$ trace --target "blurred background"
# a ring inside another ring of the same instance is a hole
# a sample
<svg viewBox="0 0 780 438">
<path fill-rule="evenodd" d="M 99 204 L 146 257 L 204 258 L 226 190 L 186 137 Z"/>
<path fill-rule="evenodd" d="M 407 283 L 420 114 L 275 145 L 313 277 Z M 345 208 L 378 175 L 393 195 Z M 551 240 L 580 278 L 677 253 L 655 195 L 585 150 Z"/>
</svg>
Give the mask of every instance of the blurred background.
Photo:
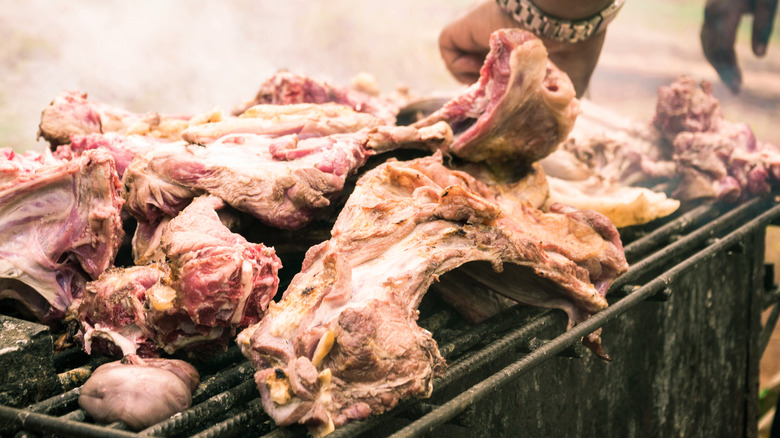
<svg viewBox="0 0 780 438">
<path fill-rule="evenodd" d="M 455 93 L 462 87 L 451 78 L 440 59 L 436 38 L 443 26 L 475 4 L 473 0 L 318 1 L 308 0 L 235 0 L 218 2 L 201 0 L 137 1 L 73 0 L 66 2 L 0 0 L 0 147 L 11 147 L 18 151 L 45 147 L 35 140 L 41 110 L 64 89 L 86 91 L 90 98 L 136 112 L 195 113 L 219 106 L 228 110 L 254 96 L 259 84 L 279 69 L 287 69 L 343 86 L 362 71 L 373 75 L 381 91 L 389 93 L 406 86 L 416 95 Z M 750 51 L 750 17 L 743 18 L 736 48 L 743 71 L 743 89 L 737 96 L 729 92 L 703 57 L 699 37 L 705 0 L 629 0 L 610 27 L 601 59 L 591 82 L 589 99 L 641 122 L 650 123 L 655 107 L 657 89 L 683 75 L 710 81 L 728 120 L 751 123 L 758 139 L 780 145 L 780 30 L 774 33 L 765 58 L 756 59 Z M 767 390 L 780 374 L 780 333 L 773 339 L 762 363 L 761 386 Z M 780 233 L 773 229 L 767 234 L 768 261 L 780 261 Z"/>
<path fill-rule="evenodd" d="M 257 0 L 207 1 L 202 0 L 138 1 L 134 2 L 79 0 L 65 2 L 0 0 L 0 147 L 9 146 L 19 150 L 37 147 L 35 138 L 41 110 L 62 90 L 88 91 L 90 98 L 138 112 L 193 113 L 219 106 L 228 109 L 252 97 L 260 83 L 281 67 L 344 86 L 361 71 L 374 75 L 381 91 L 390 92 L 403 85 L 420 94 L 457 91 L 461 86 L 451 78 L 440 60 L 437 39 L 442 26 L 472 6 L 474 0 L 397 0 L 393 2 L 333 0 L 328 1 L 294 0 L 279 2 Z M 591 84 L 590 99 L 644 122 L 652 117 L 657 88 L 684 74 L 711 81 L 728 119 L 750 122 L 760 138 L 780 145 L 780 132 L 772 124 L 780 118 L 780 32 L 775 32 L 766 57 L 756 60 L 749 48 L 750 18 L 744 18 L 738 42 L 738 55 L 744 71 L 744 89 L 736 96 L 721 85 L 702 55 L 698 36 L 705 0 L 657 0 L 650 2 L 629 0 L 609 29 L 603 54 Z"/>
</svg>

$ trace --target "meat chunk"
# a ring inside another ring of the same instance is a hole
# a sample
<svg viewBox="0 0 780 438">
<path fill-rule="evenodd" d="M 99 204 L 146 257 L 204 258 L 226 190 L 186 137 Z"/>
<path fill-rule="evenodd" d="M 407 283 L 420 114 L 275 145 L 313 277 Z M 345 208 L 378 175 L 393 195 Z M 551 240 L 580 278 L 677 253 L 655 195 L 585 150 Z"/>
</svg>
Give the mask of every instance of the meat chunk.
<svg viewBox="0 0 780 438">
<path fill-rule="evenodd" d="M 492 33 L 490 40 L 490 51 L 480 71 L 480 79 L 465 92 L 444 105 L 440 110 L 417 122 L 413 126 L 426 126 L 439 121 L 447 121 L 452 127 L 455 138 L 449 150 L 452 154 L 469 161 L 477 162 L 486 161 L 502 164 L 508 161 L 529 164 L 548 155 L 567 137 L 579 112 L 579 104 L 570 78 L 547 59 L 547 52 L 541 41 L 529 32 L 519 29 L 503 29 Z"/>
<path fill-rule="evenodd" d="M 369 114 L 357 112 L 346 106 L 334 103 L 324 103 L 320 104 L 295 104 L 283 105 L 261 104 L 249 108 L 238 117 L 227 118 L 221 121 L 191 126 L 182 132 L 182 138 L 190 143 L 207 144 L 229 134 L 243 133 L 276 136 L 295 134 L 301 139 L 341 133 L 355 132 L 365 128 L 373 128 L 384 124 L 383 120 Z"/>
<path fill-rule="evenodd" d="M 272 302 L 263 320 L 239 333 L 237 341 L 244 355 L 251 359 L 257 370 L 255 377 L 267 413 L 280 425 L 301 423 L 320 431 L 393 408 L 402 398 L 430 395 L 434 376 L 444 368 L 444 362 L 430 333 L 416 325 L 418 303 L 431 284 L 441 275 L 459 267 L 512 298 L 525 303 L 565 309 L 575 323 L 608 306 L 603 293 L 616 276 L 628 269 L 617 232 L 602 215 L 560 207 L 556 213 L 542 213 L 528 206 L 524 216 L 506 216 L 488 188 L 465 173 L 446 169 L 438 155 L 406 162 L 389 161 L 362 176 L 334 225 L 331 239 L 308 250 L 301 269 L 278 303 Z"/>
<path fill-rule="evenodd" d="M 353 133 L 301 139 L 296 135 L 273 138 L 250 134 L 229 135 L 205 147 L 178 143 L 160 146 L 133 161 L 124 176 L 123 181 L 128 191 L 127 210 L 141 222 L 149 223 L 152 229 L 167 217 L 173 217 L 196 196 L 207 193 L 220 197 L 236 209 L 249 213 L 268 225 L 284 229 L 298 229 L 308 223 L 340 193 L 348 176 L 365 163 L 367 158 L 375 153 L 413 143 L 445 143 L 451 140 L 451 132 L 445 123 L 421 129 L 402 127 L 380 127 Z"/>
<path fill-rule="evenodd" d="M 164 115 L 154 112 L 139 114 L 88 99 L 86 92 L 68 91 L 55 98 L 42 112 L 38 136 L 48 141 L 53 147 L 69 143 L 71 135 L 82 135 L 114 132 L 127 135 L 135 134 L 144 135 L 172 140 L 179 140 L 181 131 L 193 124 L 218 121 L 222 119 L 222 112 L 217 109 L 195 116 L 184 116 Z"/>
<path fill-rule="evenodd" d="M 88 150 L 103 148 L 111 154 L 114 159 L 116 170 L 119 178 L 121 179 L 126 169 L 136 155 L 151 149 L 158 144 L 168 142 L 154 137 L 137 135 L 125 135 L 111 132 L 104 134 L 94 133 L 85 135 L 77 134 L 70 135 L 70 143 L 59 145 L 53 153 L 55 157 L 65 160 L 70 160 L 79 156 Z"/>
<path fill-rule="evenodd" d="M 122 421 L 135 431 L 152 425 L 188 408 L 191 404 L 192 394 L 199 385 L 200 377 L 196 369 L 185 361 L 171 359 L 142 359 L 136 356 L 129 356 L 120 361 L 100 365 L 81 388 L 78 400 L 79 405 L 91 418 L 100 423 L 108 423 Z"/>
<path fill-rule="evenodd" d="M 260 104 L 268 104 L 283 105 L 307 103 L 320 104 L 332 102 L 348 106 L 358 112 L 371 114 L 383 120 L 388 124 L 394 124 L 398 108 L 394 103 L 348 87 L 338 87 L 317 79 L 287 71 L 279 71 L 261 85 L 254 99 L 245 103 L 234 110 L 232 114 L 237 115 L 241 114 L 251 107 Z"/>
<path fill-rule="evenodd" d="M 22 303 L 33 316 L 44 322 L 51 322 L 61 319 L 73 299 L 81 295 L 85 282 L 102 274 L 113 262 L 124 234 L 120 217 L 123 201 L 120 195 L 120 185 L 111 155 L 102 150 L 92 150 L 71 161 L 59 161 L 47 154 L 39 156 L 33 153 L 19 155 L 6 152 L 0 156 L 7 158 L 0 163 L 0 258 L 0 298 L 10 298 Z"/>
<path fill-rule="evenodd" d="M 750 196 L 768 193 L 772 185 L 780 182 L 780 147 L 757 141 L 748 123 L 733 123 L 724 119 L 718 100 L 713 97 L 710 83 L 699 82 L 687 77 L 682 77 L 669 86 L 659 88 L 657 108 L 653 123 L 667 141 L 666 146 L 671 145 L 672 157 L 681 179 L 672 196 L 685 200 L 709 198 L 730 202 L 740 201 Z"/>
<path fill-rule="evenodd" d="M 74 302 L 69 312 L 81 327 L 79 335 L 88 354 L 95 348 L 112 354 L 152 356 L 163 350 L 170 353 L 179 349 L 196 345 L 200 348 L 221 347 L 234 335 L 236 327 L 245 327 L 260 320 L 278 288 L 278 271 L 281 265 L 272 248 L 250 243 L 239 235 L 231 232 L 222 224 L 216 211 L 225 205 L 219 198 L 206 196 L 197 199 L 179 215 L 168 222 L 161 230 L 159 258 L 150 264 L 109 270 L 98 279 L 87 284 L 84 297 Z"/>
<path fill-rule="evenodd" d="M 637 127 L 635 123 L 621 122 L 620 118 L 603 110 L 597 111 L 603 116 L 594 118 L 587 124 L 580 124 L 595 106 L 590 105 L 579 120 L 570 138 L 562 145 L 561 149 L 543 163 L 549 174 L 564 179 L 581 181 L 580 193 L 597 191 L 596 196 L 606 196 L 615 200 L 618 195 L 633 194 L 631 204 L 640 206 L 658 202 L 659 207 L 656 212 L 670 211 L 672 205 L 662 196 L 655 196 L 653 202 L 647 192 L 619 187 L 637 185 L 648 187 L 658 186 L 682 203 L 699 199 L 738 202 L 752 196 L 766 193 L 780 181 L 780 147 L 758 141 L 747 123 L 734 123 L 724 119 L 719 102 L 712 94 L 711 86 L 706 82 L 696 81 L 688 77 L 681 77 L 670 85 L 659 88 L 656 112 L 651 123 Z M 638 216 L 652 218 L 656 213 L 648 209 Z"/>
</svg>

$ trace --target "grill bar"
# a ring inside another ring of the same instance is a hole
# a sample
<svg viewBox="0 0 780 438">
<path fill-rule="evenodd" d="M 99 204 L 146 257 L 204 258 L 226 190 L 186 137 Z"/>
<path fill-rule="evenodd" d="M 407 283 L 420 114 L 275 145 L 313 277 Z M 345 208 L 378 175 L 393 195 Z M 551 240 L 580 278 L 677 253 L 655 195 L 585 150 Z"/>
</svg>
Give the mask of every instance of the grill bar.
<svg viewBox="0 0 780 438">
<path fill-rule="evenodd" d="M 738 244 L 745 235 L 760 227 L 764 227 L 780 215 L 780 205 L 778 205 L 715 242 L 707 248 L 673 267 L 663 275 L 651 281 L 626 297 L 552 340 L 543 346 L 469 389 L 391 436 L 391 438 L 407 438 L 423 436 L 456 416 L 470 406 L 534 367 L 550 356 L 562 352 L 567 347 L 643 301 L 667 287 L 679 276 L 695 265 L 712 256 L 717 252 Z"/>
<path fill-rule="evenodd" d="M 708 222 L 718 216 L 718 210 L 708 205 L 702 205 L 682 215 L 673 221 L 658 228 L 646 235 L 626 246 L 624 250 L 627 260 L 632 264 L 642 257 L 661 247 L 665 246 L 669 241 L 671 236 L 678 235 L 686 232 L 688 229 L 696 227 L 703 223 Z"/>
<path fill-rule="evenodd" d="M 256 398 L 248 403 L 246 409 L 237 415 L 216 424 L 192 436 L 192 438 L 222 438 L 234 436 L 242 429 L 258 424 L 261 422 L 269 420 L 263 409 L 260 398 Z"/>
<path fill-rule="evenodd" d="M 66 436 L 90 438 L 92 437 L 103 438 L 119 438 L 136 437 L 137 435 L 133 433 L 109 429 L 96 425 L 64 419 L 25 410 L 0 405 L 0 418 L 5 427 L 22 428 L 47 433 L 51 433 L 61 436 Z"/>
<path fill-rule="evenodd" d="M 184 432 L 199 424 L 209 418 L 226 411 L 238 403 L 246 401 L 257 394 L 254 380 L 250 379 L 229 390 L 216 395 L 201 403 L 188 409 L 183 412 L 140 432 L 139 436 L 165 436 L 176 435 Z"/>
<path fill-rule="evenodd" d="M 663 265 L 663 261 L 678 260 L 697 247 L 707 244 L 707 240 L 713 238 L 717 234 L 729 228 L 735 223 L 743 223 L 739 219 L 753 216 L 765 201 L 758 198 L 737 207 L 721 216 L 706 227 L 699 228 L 665 247 L 664 249 L 646 257 L 633 265 L 630 270 L 616 279 L 610 290 L 618 291 L 625 286 L 634 284 L 640 280 L 642 276 L 653 269 Z M 762 222 L 765 226 L 772 219 Z"/>
</svg>

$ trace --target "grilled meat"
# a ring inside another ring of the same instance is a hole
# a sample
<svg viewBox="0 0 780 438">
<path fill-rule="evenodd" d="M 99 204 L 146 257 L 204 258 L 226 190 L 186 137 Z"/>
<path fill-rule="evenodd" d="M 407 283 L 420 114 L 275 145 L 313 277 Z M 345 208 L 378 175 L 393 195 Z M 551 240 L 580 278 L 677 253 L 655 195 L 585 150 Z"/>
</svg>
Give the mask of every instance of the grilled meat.
<svg viewBox="0 0 780 438">
<path fill-rule="evenodd" d="M 565 309 L 573 324 L 608 306 L 603 294 L 613 279 L 628 268 L 616 230 L 602 215 L 559 207 L 555 213 L 543 213 L 528 205 L 517 210 L 525 215 L 506 216 L 488 188 L 465 173 L 446 169 L 438 155 L 407 162 L 390 161 L 364 174 L 335 223 L 331 239 L 308 250 L 302 267 L 278 303 L 272 303 L 263 320 L 238 334 L 239 347 L 258 369 L 255 377 L 266 411 L 280 426 L 300 422 L 321 432 L 350 421 L 388 410 L 405 397 L 430 395 L 433 378 L 445 365 L 431 334 L 416 325 L 418 303 L 431 284 L 443 273 L 459 268 L 519 302 Z M 598 351 L 596 335 L 591 339 Z"/>
<path fill-rule="evenodd" d="M 20 156 L 6 150 L 0 156 L 0 229 L 0 298 L 10 298 L 22 303 L 33 316 L 44 322 L 53 322 L 62 318 L 73 299 L 81 295 L 85 282 L 98 277 L 104 270 L 112 265 L 123 237 L 120 213 L 123 203 L 112 157 L 105 150 L 89 150 L 78 158 L 70 161 L 57 160 L 47 153 L 41 155 L 29 152 Z"/>
</svg>

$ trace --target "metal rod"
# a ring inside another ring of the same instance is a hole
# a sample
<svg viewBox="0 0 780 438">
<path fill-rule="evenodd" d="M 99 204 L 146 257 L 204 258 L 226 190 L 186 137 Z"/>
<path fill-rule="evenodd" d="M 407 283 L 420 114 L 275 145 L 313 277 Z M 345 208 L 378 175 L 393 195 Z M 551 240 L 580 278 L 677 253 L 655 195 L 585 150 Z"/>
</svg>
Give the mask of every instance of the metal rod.
<svg viewBox="0 0 780 438">
<path fill-rule="evenodd" d="M 717 217 L 718 213 L 717 209 L 710 205 L 702 205 L 684 214 L 675 220 L 656 229 L 639 239 L 626 246 L 624 252 L 629 262 L 633 262 L 661 246 L 668 244 L 669 237 L 675 234 L 684 233 L 690 226 L 694 226 Z"/>
<path fill-rule="evenodd" d="M 80 392 L 80 387 L 63 393 L 38 402 L 27 407 L 26 410 L 39 413 L 47 414 L 60 409 L 66 409 L 77 402 Z"/>
<path fill-rule="evenodd" d="M 91 424 L 78 422 L 20 409 L 0 405 L 0 419 L 5 427 L 11 427 L 17 429 L 34 430 L 32 431 L 50 433 L 61 436 L 80 438 L 121 438 L 136 437 L 136 434 L 118 430 L 107 429 L 103 427 Z"/>
<path fill-rule="evenodd" d="M 749 213 L 750 211 L 760 200 L 754 200 L 730 211 L 724 215 L 719 217 L 717 221 L 706 227 L 700 228 L 669 245 L 662 251 L 657 252 L 632 265 L 630 270 L 615 280 L 610 289 L 618 289 L 625 285 L 634 284 L 638 283 L 643 275 L 662 264 L 662 260 L 681 256 L 696 247 L 703 244 L 717 232 L 732 225 L 738 216 Z M 771 208 L 767 213 L 773 211 Z"/>
<path fill-rule="evenodd" d="M 718 252 L 738 243 L 742 237 L 759 226 L 764 226 L 780 215 L 780 204 L 773 208 L 712 244 L 706 251 L 701 251 L 670 269 L 665 273 L 609 307 L 603 310 L 529 354 L 455 397 L 443 405 L 392 435 L 391 438 L 401 438 L 418 437 L 431 432 L 438 426 L 447 422 L 463 411 L 469 406 L 481 400 L 494 391 L 502 387 L 540 363 L 548 356 L 561 352 L 569 345 L 577 341 L 635 306 L 650 296 L 667 287 L 678 277 L 700 262 L 712 257 Z"/>
<path fill-rule="evenodd" d="M 244 410 L 237 415 L 216 424 L 190 437 L 191 438 L 222 438 L 232 436 L 248 427 L 270 419 L 265 413 L 259 398 L 249 402 Z"/>
<path fill-rule="evenodd" d="M 154 436 L 161 435 L 165 436 L 176 435 L 195 427 L 204 421 L 217 415 L 225 412 L 237 403 L 258 395 L 254 380 L 248 380 L 229 390 L 216 395 L 199 404 L 188 409 L 168 419 L 154 425 L 140 432 L 139 436 Z"/>
<path fill-rule="evenodd" d="M 193 404 L 199 404 L 204 400 L 216 394 L 227 390 L 251 378 L 255 371 L 253 367 L 248 361 L 244 362 L 230 369 L 215 375 L 203 381 L 193 395 L 192 400 Z"/>
</svg>

